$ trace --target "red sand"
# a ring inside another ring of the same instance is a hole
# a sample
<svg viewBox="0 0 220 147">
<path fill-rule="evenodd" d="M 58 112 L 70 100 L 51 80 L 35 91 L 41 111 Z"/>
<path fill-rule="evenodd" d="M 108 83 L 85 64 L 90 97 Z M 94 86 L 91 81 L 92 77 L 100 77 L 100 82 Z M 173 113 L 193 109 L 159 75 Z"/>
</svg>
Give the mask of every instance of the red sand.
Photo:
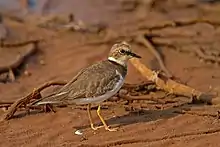
<svg viewBox="0 0 220 147">
<path fill-rule="evenodd" d="M 123 143 L 108 144 L 110 146 L 122 146 L 131 147 L 136 146 L 159 147 L 184 147 L 188 146 L 193 147 L 215 147 L 219 146 L 220 132 L 207 134 L 186 136 L 177 138 L 157 141 L 149 141 L 144 139 L 152 140 L 156 138 L 161 138 L 167 135 L 172 135 L 220 127 L 219 120 L 208 116 L 184 115 L 177 114 L 168 109 L 160 110 L 154 110 L 149 108 L 143 115 L 136 115 L 130 114 L 119 106 L 116 105 L 101 111 L 111 126 L 120 125 L 119 131 L 115 132 L 108 132 L 102 129 L 95 132 L 90 129 L 86 111 L 68 108 L 59 109 L 57 113 L 39 113 L 13 119 L 7 122 L 0 123 L 0 146 L 5 147 L 44 147 L 77 146 L 81 144 L 87 144 L 84 146 L 97 145 L 104 146 L 109 143 L 125 140 Z M 47 41 L 40 45 L 41 52 L 33 62 L 31 59 L 25 69 L 31 73 L 31 77 L 21 74 L 14 83 L 0 84 L 0 100 L 15 100 L 25 95 L 44 82 L 52 80 L 70 80 L 80 69 L 100 60 L 105 59 L 109 50 L 113 43 L 108 43 L 99 45 L 86 45 L 86 43 L 98 38 L 96 34 L 87 34 L 60 32 L 35 27 L 32 25 L 16 23 L 10 20 L 6 20 L 7 24 L 25 36 L 46 38 Z M 120 3 L 115 1 L 97 1 L 89 1 L 80 3 L 73 5 L 71 9 L 76 13 L 78 19 L 89 22 L 94 23 L 93 18 L 107 22 L 110 28 L 121 31 L 125 28 L 132 30 L 140 23 L 145 24 L 158 24 L 166 20 L 171 20 L 190 19 L 203 14 L 210 18 L 218 18 L 220 4 L 212 5 L 200 4 L 193 6 L 188 4 L 197 4 L 194 0 L 184 2 L 169 0 L 166 2 L 158 2 L 157 7 L 150 12 L 147 10 L 148 4 L 141 3 L 131 12 L 121 11 Z M 178 52 L 168 47 L 160 49 L 165 58 L 166 67 L 177 77 L 188 84 L 188 85 L 205 92 L 209 91 L 214 92 L 219 91 L 220 73 L 219 66 L 211 65 L 201 62 L 196 58 L 186 53 Z M 171 39 L 176 39 L 181 42 L 186 39 L 190 49 L 189 42 L 196 38 L 204 41 L 211 40 L 210 46 L 219 42 L 220 36 L 219 25 L 215 28 L 206 24 L 198 24 L 179 28 L 179 31 L 174 28 L 162 33 L 165 35 L 170 33 Z M 133 49 L 143 56 L 142 62 L 151 68 L 155 68 L 153 62 L 155 62 L 154 56 L 145 48 L 141 45 L 132 43 Z M 129 72 L 126 83 L 138 83 L 145 80 L 136 70 L 136 69 L 129 64 Z M 82 131 L 87 140 L 83 140 L 83 138 L 74 134 L 78 127 L 83 127 Z M 182 32 L 178 34 L 185 34 L 192 35 L 192 39 L 189 37 L 184 38 L 172 36 L 172 32 Z M 55 11 L 60 2 L 56 1 L 52 1 L 51 7 L 54 6 Z M 100 121 L 93 110 L 97 124 Z M 39 64 L 40 60 L 44 60 L 45 65 Z M 201 41 L 195 45 L 203 46 Z M 144 18 L 143 22 L 137 21 Z M 71 10 L 69 5 L 66 9 Z M 0 110 L 0 114 L 5 113 Z M 121 116 L 115 118 L 112 116 Z M 196 31 L 200 33 L 192 33 Z M 185 70 L 188 68 L 192 70 Z"/>
</svg>

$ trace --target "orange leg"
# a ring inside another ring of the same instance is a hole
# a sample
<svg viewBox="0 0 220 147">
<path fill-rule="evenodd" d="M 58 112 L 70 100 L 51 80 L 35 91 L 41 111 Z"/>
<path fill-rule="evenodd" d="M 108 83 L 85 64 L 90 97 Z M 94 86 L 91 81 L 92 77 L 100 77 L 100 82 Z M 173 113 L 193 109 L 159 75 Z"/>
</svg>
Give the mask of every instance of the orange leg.
<svg viewBox="0 0 220 147">
<path fill-rule="evenodd" d="M 116 131 L 119 129 L 117 128 L 111 128 L 113 129 L 109 128 L 109 127 L 101 115 L 100 111 L 101 113 L 101 107 L 99 104 L 97 111 L 97 115 L 98 115 L 106 130 L 111 131 Z"/>
</svg>

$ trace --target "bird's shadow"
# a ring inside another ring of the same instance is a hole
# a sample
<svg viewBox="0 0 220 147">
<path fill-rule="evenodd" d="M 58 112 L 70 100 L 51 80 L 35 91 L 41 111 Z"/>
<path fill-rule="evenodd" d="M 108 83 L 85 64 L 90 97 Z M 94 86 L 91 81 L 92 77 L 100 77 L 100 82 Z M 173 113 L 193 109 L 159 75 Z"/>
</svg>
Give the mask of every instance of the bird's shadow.
<svg viewBox="0 0 220 147">
<path fill-rule="evenodd" d="M 161 119 L 166 119 L 178 116 L 181 113 L 177 113 L 177 110 L 181 110 L 182 108 L 186 109 L 190 109 L 191 107 L 195 106 L 195 104 L 187 104 L 187 103 L 183 105 L 183 106 L 175 108 L 170 108 L 162 110 L 152 110 L 136 109 L 135 111 L 131 111 L 124 115 L 111 118 L 106 120 L 109 126 L 118 127 L 120 127 L 133 124 L 147 122 L 155 121 Z M 82 126 L 75 126 L 74 128 L 81 130 L 86 129 L 90 127 L 90 124 Z M 100 123 L 98 123 L 94 125 L 97 126 L 103 125 Z M 198 106 L 204 106 L 203 104 L 201 105 L 196 104 L 197 107 Z M 104 116 L 103 114 L 102 116 Z"/>
<path fill-rule="evenodd" d="M 102 115 L 106 122 L 112 127 L 120 127 L 138 123 L 148 122 L 155 121 L 161 119 L 167 119 L 178 116 L 181 113 L 176 113 L 178 109 L 179 110 L 185 109 L 183 110 L 190 109 L 195 106 L 198 107 L 198 106 L 203 108 L 204 104 L 191 104 L 185 103 L 185 104 L 178 107 L 174 107 L 161 110 L 162 109 L 154 110 L 147 110 L 140 108 L 141 109 L 135 108 L 135 110 L 133 111 L 127 111 L 127 113 L 123 115 L 115 117 L 113 117 L 109 119 L 105 119 L 105 117 L 104 113 Z M 21 118 L 27 115 L 36 115 L 40 113 L 46 113 L 43 111 L 35 110 L 37 111 L 30 111 L 30 113 L 28 114 L 24 112 L 17 113 L 17 114 L 13 116 L 13 119 Z M 74 126 L 75 129 L 83 130 L 91 127 L 89 123 L 87 125 L 81 126 Z M 99 126 L 102 125 L 100 121 L 99 123 L 96 123 L 95 126 Z M 105 109 L 108 109 L 109 111 L 109 108 L 103 107 L 102 110 L 105 111 Z"/>
<path fill-rule="evenodd" d="M 30 111 L 28 114 L 26 111 L 22 111 L 18 112 L 14 115 L 13 115 L 12 119 L 16 119 L 25 117 L 26 116 L 33 115 L 37 115 L 42 113 L 46 113 L 44 111 L 36 110 L 32 110 L 34 111 Z"/>
</svg>

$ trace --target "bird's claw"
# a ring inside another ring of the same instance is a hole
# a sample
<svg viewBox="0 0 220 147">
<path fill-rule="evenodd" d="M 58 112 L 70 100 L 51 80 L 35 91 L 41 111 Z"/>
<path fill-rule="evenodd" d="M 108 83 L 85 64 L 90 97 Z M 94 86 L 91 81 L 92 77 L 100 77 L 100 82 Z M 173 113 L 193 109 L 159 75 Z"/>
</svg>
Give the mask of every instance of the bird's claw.
<svg viewBox="0 0 220 147">
<path fill-rule="evenodd" d="M 97 130 L 103 127 L 105 126 L 99 126 L 95 127 L 92 123 L 91 125 L 91 127 L 93 130 Z"/>
<path fill-rule="evenodd" d="M 118 128 L 109 128 L 109 126 L 105 127 L 106 130 L 111 132 L 118 131 Z"/>
</svg>

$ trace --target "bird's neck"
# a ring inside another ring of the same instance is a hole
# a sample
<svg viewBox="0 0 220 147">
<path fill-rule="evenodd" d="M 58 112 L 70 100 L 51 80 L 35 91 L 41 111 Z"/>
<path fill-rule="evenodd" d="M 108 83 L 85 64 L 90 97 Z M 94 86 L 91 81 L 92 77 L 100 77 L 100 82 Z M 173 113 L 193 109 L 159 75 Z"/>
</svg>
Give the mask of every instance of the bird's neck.
<svg viewBox="0 0 220 147">
<path fill-rule="evenodd" d="M 127 68 L 127 61 L 117 59 L 113 57 L 108 57 L 108 60 L 116 63 L 126 68 Z"/>
</svg>

